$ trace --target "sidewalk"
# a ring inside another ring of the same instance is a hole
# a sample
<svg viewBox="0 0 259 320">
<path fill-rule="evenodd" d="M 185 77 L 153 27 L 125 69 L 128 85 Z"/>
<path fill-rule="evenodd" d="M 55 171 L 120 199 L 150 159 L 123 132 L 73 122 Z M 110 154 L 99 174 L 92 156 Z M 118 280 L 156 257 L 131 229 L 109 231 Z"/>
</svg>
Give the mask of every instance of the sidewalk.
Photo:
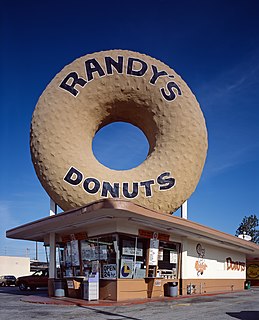
<svg viewBox="0 0 259 320">
<path fill-rule="evenodd" d="M 188 295 L 182 296 L 172 297 L 150 298 L 133 300 L 117 301 L 119 302 L 109 300 L 105 300 L 89 301 L 86 300 L 67 297 L 48 297 L 33 295 L 26 296 L 19 299 L 24 302 L 39 304 L 57 305 L 68 306 L 93 306 L 97 307 L 110 306 L 119 306 L 130 305 L 143 304 L 155 302 L 171 301 L 176 300 L 189 299 L 206 296 L 214 296 L 233 293 L 242 292 L 246 290 L 242 290 L 240 291 L 218 292 L 213 293 L 199 294 Z"/>
</svg>

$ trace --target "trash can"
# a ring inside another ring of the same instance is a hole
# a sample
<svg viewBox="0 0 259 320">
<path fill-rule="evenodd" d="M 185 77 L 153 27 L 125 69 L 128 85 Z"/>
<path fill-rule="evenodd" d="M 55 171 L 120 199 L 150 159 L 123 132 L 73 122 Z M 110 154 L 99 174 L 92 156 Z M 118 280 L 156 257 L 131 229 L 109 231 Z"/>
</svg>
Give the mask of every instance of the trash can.
<svg viewBox="0 0 259 320">
<path fill-rule="evenodd" d="M 54 282 L 54 296 L 57 297 L 64 297 L 65 295 L 65 283 L 63 279 L 55 279 Z"/>
<path fill-rule="evenodd" d="M 170 297 L 174 297 L 178 296 L 178 282 L 169 282 L 168 285 L 168 292 Z"/>
<path fill-rule="evenodd" d="M 250 289 L 251 287 L 251 282 L 249 281 L 245 281 L 245 289 Z"/>
</svg>

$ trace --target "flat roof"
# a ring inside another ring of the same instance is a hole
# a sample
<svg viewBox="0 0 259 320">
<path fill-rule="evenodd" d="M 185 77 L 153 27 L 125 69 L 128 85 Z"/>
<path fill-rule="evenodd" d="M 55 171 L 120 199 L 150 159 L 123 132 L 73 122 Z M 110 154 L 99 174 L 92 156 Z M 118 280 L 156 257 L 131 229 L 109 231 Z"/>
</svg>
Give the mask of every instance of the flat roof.
<svg viewBox="0 0 259 320">
<path fill-rule="evenodd" d="M 138 224 L 140 228 L 144 228 L 153 231 L 162 231 L 168 234 L 174 234 L 181 237 L 201 241 L 215 245 L 219 247 L 224 247 L 241 252 L 246 253 L 248 257 L 255 258 L 259 258 L 259 245 L 254 243 L 197 223 L 192 221 L 168 214 L 159 213 L 128 201 L 124 200 L 105 199 L 87 205 L 82 207 L 43 218 L 11 229 L 6 232 L 6 236 L 9 238 L 36 241 L 44 241 L 44 237 L 51 232 L 61 235 L 69 234 L 84 230 L 87 232 L 93 225 L 100 224 L 104 224 L 108 222 L 125 221 L 125 223 L 134 223 Z"/>
</svg>

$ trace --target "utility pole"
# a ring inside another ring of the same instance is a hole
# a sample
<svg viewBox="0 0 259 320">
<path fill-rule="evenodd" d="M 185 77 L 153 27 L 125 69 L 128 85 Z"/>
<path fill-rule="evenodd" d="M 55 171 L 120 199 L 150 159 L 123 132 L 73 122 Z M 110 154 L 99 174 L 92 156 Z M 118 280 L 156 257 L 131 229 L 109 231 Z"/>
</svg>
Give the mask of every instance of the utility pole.
<svg viewBox="0 0 259 320">
<path fill-rule="evenodd" d="M 35 259 L 37 262 L 38 258 L 38 243 L 36 240 L 36 254 Z"/>
</svg>

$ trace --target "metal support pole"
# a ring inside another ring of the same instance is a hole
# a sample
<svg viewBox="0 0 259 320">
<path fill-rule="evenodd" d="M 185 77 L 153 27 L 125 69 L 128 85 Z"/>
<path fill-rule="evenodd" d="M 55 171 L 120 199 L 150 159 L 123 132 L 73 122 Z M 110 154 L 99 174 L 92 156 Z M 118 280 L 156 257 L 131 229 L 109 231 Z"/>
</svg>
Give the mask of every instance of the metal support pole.
<svg viewBox="0 0 259 320">
<path fill-rule="evenodd" d="M 45 252 L 46 260 L 49 267 L 49 259 L 47 250 L 47 246 L 44 244 L 45 250 Z"/>
<path fill-rule="evenodd" d="M 49 278 L 52 279 L 56 278 L 56 248 L 55 237 L 55 233 L 50 233 L 49 238 L 50 251 L 49 260 Z"/>
<path fill-rule="evenodd" d="M 136 261 L 137 251 L 138 239 L 139 238 L 135 237 L 135 243 L 134 258 L 134 265 L 133 269 L 132 278 L 134 278 L 136 273 Z"/>
<path fill-rule="evenodd" d="M 57 213 L 57 205 L 50 197 L 50 216 L 58 214 Z"/>
<path fill-rule="evenodd" d="M 188 262 L 187 255 L 188 245 L 188 241 L 186 238 L 182 238 L 182 242 L 181 249 L 182 250 L 181 254 L 180 269 L 180 273 L 181 285 L 182 295 L 186 295 L 187 293 L 187 288 L 185 287 L 183 287 L 184 280 L 188 278 Z"/>
<path fill-rule="evenodd" d="M 181 209 L 181 218 L 188 219 L 188 211 L 187 204 L 187 200 L 182 204 Z"/>
<path fill-rule="evenodd" d="M 36 241 L 35 247 L 36 251 L 35 256 L 35 260 L 38 260 L 38 242 Z"/>
</svg>

